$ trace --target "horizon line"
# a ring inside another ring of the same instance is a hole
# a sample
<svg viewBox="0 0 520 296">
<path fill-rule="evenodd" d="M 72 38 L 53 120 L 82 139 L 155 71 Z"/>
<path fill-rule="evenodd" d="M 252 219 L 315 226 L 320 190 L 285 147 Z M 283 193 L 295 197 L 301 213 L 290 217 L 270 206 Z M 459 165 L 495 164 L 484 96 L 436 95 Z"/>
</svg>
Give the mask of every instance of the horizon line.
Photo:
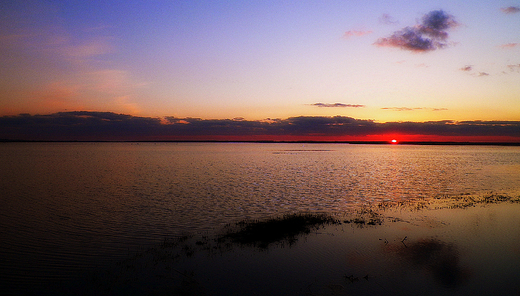
<svg viewBox="0 0 520 296">
<path fill-rule="evenodd" d="M 390 145 L 394 146 L 399 145 L 444 145 L 477 146 L 520 146 L 520 142 L 497 142 L 485 141 L 481 142 L 475 141 L 411 141 L 400 141 L 396 143 L 392 143 L 392 141 L 298 141 L 258 140 L 242 140 L 238 141 L 230 140 L 27 140 L 5 139 L 0 139 L 0 143 L 265 143 L 296 144 L 300 143 L 305 144 L 341 144 L 364 145 L 368 144 L 379 145 Z"/>
</svg>

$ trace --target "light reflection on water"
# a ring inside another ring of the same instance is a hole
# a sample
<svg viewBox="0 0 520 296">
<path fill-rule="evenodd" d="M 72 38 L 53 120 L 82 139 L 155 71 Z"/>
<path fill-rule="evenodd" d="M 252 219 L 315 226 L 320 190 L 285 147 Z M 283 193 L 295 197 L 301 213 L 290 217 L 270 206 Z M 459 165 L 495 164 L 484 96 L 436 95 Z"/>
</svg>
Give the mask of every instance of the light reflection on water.
<svg viewBox="0 0 520 296">
<path fill-rule="evenodd" d="M 299 211 L 342 212 L 355 206 L 386 201 L 398 201 L 421 197 L 428 198 L 446 195 L 499 193 L 516 194 L 520 188 L 520 151 L 519 147 L 363 145 L 317 144 L 172 143 L 5 143 L 0 146 L 0 212 L 1 258 L 0 276 L 23 282 L 23 275 L 43 276 L 63 278 L 87 266 L 102 265 L 107 261 L 126 256 L 137 248 L 184 232 L 211 231 L 231 221 Z"/>
</svg>

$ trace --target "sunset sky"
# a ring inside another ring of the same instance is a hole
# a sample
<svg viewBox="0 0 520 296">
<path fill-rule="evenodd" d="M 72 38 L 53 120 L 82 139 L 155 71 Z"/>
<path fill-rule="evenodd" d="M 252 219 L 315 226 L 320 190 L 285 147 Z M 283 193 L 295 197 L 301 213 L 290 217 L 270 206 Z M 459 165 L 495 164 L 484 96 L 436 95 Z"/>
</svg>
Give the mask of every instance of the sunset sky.
<svg viewBox="0 0 520 296">
<path fill-rule="evenodd" d="M 254 135 L 277 135 L 281 139 L 287 130 L 279 125 L 299 118 L 306 122 L 300 128 L 315 127 L 313 131 L 301 131 L 307 136 L 317 135 L 350 136 L 356 139 L 380 133 L 432 135 L 428 137 L 409 138 L 423 140 L 454 139 L 458 136 L 469 136 L 483 140 L 502 135 L 501 140 L 520 141 L 520 0 L 447 1 L 170 1 L 49 1 L 29 0 L 25 1 L 3 1 L 0 6 L 0 138 L 45 138 L 45 131 L 40 121 L 40 132 L 30 131 L 27 119 L 42 120 L 52 127 L 58 118 L 95 119 L 106 122 L 117 115 L 137 123 L 148 120 L 154 122 L 156 136 L 145 139 L 182 139 L 205 134 L 195 128 L 194 119 L 205 129 L 212 123 L 233 123 L 224 130 L 214 129 L 213 139 L 241 135 L 235 122 L 256 126 Z M 367 123 L 382 129 L 357 131 L 347 128 L 331 134 L 310 123 L 313 119 L 327 120 L 326 126 L 352 126 Z M 161 135 L 160 127 L 183 124 L 183 133 L 172 127 Z M 443 132 L 433 132 L 429 125 L 446 125 Z M 141 139 L 135 133 L 113 139 Z M 405 122 L 422 128 L 400 130 Z M 96 139 L 96 126 L 91 121 L 91 139 Z M 114 135 L 105 131 L 102 138 L 107 139 Z M 472 126 L 471 133 L 458 125 Z M 277 133 L 271 129 L 277 124 Z"/>
</svg>

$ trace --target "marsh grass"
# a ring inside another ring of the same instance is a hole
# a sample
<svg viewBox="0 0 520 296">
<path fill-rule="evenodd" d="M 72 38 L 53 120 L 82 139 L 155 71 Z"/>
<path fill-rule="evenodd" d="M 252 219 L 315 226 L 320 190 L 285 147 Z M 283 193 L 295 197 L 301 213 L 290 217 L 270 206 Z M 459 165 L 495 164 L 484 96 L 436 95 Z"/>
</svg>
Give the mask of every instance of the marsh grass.
<svg viewBox="0 0 520 296">
<path fill-rule="evenodd" d="M 345 223 L 353 223 L 359 226 L 368 225 L 380 225 L 384 222 L 384 218 L 382 214 L 378 212 L 372 207 L 367 206 L 363 206 L 355 212 L 354 216 L 348 218 L 343 221 Z"/>
<path fill-rule="evenodd" d="M 482 195 L 478 195 L 464 194 L 452 196 L 442 196 L 435 198 L 431 200 L 427 209 L 433 209 L 431 208 L 440 209 L 444 208 L 457 209 L 463 209 L 480 205 L 503 203 L 509 202 L 510 203 L 520 203 L 520 196 L 513 196 L 490 192 L 490 193 Z"/>
<path fill-rule="evenodd" d="M 217 238 L 220 241 L 229 241 L 235 244 L 253 246 L 264 249 L 275 243 L 293 245 L 297 240 L 300 235 L 308 234 L 312 231 L 326 225 L 341 224 L 339 220 L 332 217 L 331 215 L 319 213 L 297 213 L 295 214 L 288 214 L 278 217 L 262 220 L 241 221 L 234 224 L 228 224 L 225 228 L 225 232 Z"/>
</svg>

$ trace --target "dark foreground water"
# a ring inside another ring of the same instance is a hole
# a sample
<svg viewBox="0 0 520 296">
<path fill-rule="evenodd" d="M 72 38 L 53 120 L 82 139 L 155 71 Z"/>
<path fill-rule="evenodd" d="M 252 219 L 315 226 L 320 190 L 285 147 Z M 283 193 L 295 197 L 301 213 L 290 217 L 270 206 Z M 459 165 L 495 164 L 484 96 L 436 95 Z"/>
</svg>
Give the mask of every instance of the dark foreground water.
<svg viewBox="0 0 520 296">
<path fill-rule="evenodd" d="M 305 144 L 183 143 L 2 143 L 0 147 L 0 291 L 5 293 L 39 295 L 94 293 L 112 295 L 184 294 L 272 294 L 327 295 L 332 293 L 366 295 L 415 295 L 420 287 L 430 287 L 418 294 L 437 295 L 441 293 L 467 294 L 501 289 L 506 294 L 517 295 L 520 291 L 509 279 L 520 277 L 516 263 L 520 263 L 519 209 L 516 203 L 509 203 L 520 195 L 520 147 Z M 482 208 L 482 204 L 468 208 L 468 199 L 454 202 L 463 204 L 463 210 L 431 210 L 408 217 L 402 207 L 383 223 L 344 223 L 299 240 L 289 248 L 274 244 L 267 251 L 226 245 L 231 251 L 222 251 L 222 246 L 213 246 L 219 254 L 203 247 L 225 224 L 246 219 L 261 219 L 294 212 L 357 213 L 366 206 L 373 211 L 378 203 L 395 204 L 413 199 L 446 200 L 461 196 L 472 198 L 507 197 L 509 201 Z M 165 244 L 187 233 L 198 234 L 189 244 Z M 436 266 L 436 262 L 457 262 L 456 267 Z"/>
</svg>

